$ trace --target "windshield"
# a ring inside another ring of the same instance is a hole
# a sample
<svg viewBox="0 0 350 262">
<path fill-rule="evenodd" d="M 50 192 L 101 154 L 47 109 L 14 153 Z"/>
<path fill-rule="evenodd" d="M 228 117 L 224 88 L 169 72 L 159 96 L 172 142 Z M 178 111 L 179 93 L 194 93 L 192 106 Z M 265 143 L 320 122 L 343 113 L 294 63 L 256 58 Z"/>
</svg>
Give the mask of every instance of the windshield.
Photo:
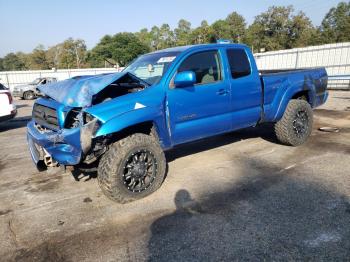
<svg viewBox="0 0 350 262">
<path fill-rule="evenodd" d="M 28 84 L 32 85 L 38 85 L 42 79 L 40 78 L 38 78 L 33 81 Z"/>
<path fill-rule="evenodd" d="M 0 90 L 7 90 L 7 88 L 5 86 L 0 83 Z"/>
<path fill-rule="evenodd" d="M 166 72 L 176 57 L 180 52 L 159 52 L 161 53 L 156 53 L 144 55 L 139 57 L 123 70 L 123 72 L 128 72 L 143 80 L 151 85 L 158 83 L 162 77 Z"/>
</svg>

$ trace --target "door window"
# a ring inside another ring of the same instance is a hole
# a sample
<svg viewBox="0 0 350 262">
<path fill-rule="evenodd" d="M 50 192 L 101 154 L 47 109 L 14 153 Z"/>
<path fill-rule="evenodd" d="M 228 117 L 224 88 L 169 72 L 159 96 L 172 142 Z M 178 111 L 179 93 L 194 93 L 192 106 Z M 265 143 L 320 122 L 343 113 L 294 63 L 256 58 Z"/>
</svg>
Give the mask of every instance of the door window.
<svg viewBox="0 0 350 262">
<path fill-rule="evenodd" d="M 178 69 L 178 72 L 189 71 L 193 71 L 196 76 L 196 84 L 207 84 L 215 82 L 222 80 L 221 67 L 220 59 L 218 51 L 205 51 L 207 52 L 202 52 L 191 55 L 182 63 Z"/>
</svg>

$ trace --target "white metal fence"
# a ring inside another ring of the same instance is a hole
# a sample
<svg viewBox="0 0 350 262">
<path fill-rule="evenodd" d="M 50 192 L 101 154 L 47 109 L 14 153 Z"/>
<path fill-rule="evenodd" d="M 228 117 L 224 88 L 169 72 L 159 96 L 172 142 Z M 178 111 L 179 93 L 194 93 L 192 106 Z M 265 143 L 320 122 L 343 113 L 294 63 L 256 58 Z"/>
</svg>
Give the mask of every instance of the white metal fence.
<svg viewBox="0 0 350 262">
<path fill-rule="evenodd" d="M 91 68 L 89 69 L 70 69 L 48 70 L 42 70 L 20 71 L 8 71 L 0 72 L 0 83 L 1 83 L 8 87 L 12 90 L 14 86 L 31 82 L 35 79 L 41 77 L 56 77 L 59 81 L 80 75 L 94 75 L 98 74 L 118 72 L 118 70 L 114 68 Z"/>
<path fill-rule="evenodd" d="M 292 49 L 288 50 L 284 50 L 262 53 L 258 53 L 254 54 L 259 70 L 288 69 L 308 68 L 317 67 L 325 67 L 329 76 L 329 89 L 341 89 L 350 90 L 350 43 L 340 43 L 338 44 L 330 44 L 326 45 Z"/>
</svg>

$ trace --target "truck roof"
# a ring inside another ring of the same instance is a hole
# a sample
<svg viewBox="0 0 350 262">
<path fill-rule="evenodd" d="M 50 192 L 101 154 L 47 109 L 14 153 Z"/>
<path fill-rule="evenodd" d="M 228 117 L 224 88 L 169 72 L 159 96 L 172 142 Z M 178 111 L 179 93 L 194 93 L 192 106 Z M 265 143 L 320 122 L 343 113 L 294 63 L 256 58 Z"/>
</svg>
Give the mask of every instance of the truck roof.
<svg viewBox="0 0 350 262">
<path fill-rule="evenodd" d="M 241 47 L 246 48 L 247 46 L 243 44 L 237 44 L 218 43 L 214 43 L 210 44 L 204 44 L 190 45 L 174 47 L 169 48 L 155 51 L 151 53 L 171 52 L 183 52 L 192 49 L 199 49 L 211 47 L 215 47 L 219 48 L 223 46 L 230 47 Z"/>
</svg>

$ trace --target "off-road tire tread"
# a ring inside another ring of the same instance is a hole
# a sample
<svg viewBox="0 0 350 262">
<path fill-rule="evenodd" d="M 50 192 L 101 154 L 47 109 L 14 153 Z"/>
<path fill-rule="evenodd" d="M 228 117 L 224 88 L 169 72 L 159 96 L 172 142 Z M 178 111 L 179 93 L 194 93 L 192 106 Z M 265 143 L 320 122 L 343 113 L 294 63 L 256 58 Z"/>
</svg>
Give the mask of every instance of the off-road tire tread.
<svg viewBox="0 0 350 262">
<path fill-rule="evenodd" d="M 312 109 L 310 105 L 307 101 L 299 99 L 290 100 L 284 113 L 282 118 L 275 124 L 274 128 L 275 134 L 279 142 L 286 145 L 293 146 L 297 146 L 303 144 L 311 134 L 313 122 L 313 114 Z M 295 136 L 292 124 L 296 112 L 301 106 L 307 111 L 309 123 L 309 128 L 307 133 L 301 140 Z"/>
<path fill-rule="evenodd" d="M 23 99 L 26 100 L 33 100 L 35 96 L 33 91 L 27 91 L 23 93 Z M 28 99 L 27 94 L 31 94 L 31 98 L 29 98 Z"/>
<path fill-rule="evenodd" d="M 111 145 L 108 151 L 101 158 L 98 168 L 98 175 L 97 177 L 99 185 L 103 193 L 110 199 L 119 203 L 127 203 L 150 195 L 160 187 L 165 177 L 166 167 L 166 161 L 164 153 L 158 142 L 153 136 L 139 133 L 136 133 L 118 141 Z M 157 160 L 157 175 L 151 187 L 140 193 L 132 195 L 132 191 L 128 193 L 124 185 L 118 185 L 118 169 L 125 159 L 125 158 L 134 147 L 141 147 L 150 149 L 156 158 Z"/>
</svg>

